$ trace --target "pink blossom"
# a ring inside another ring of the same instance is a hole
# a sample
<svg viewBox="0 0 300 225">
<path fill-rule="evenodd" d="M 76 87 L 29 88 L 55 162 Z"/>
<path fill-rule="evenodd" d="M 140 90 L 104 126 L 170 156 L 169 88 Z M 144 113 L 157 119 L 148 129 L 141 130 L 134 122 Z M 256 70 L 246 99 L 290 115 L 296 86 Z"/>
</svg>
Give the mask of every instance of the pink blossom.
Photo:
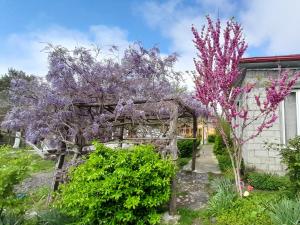
<svg viewBox="0 0 300 225">
<path fill-rule="evenodd" d="M 291 75 L 291 71 L 285 70 L 280 71 L 277 79 L 270 77 L 268 84 L 265 88 L 265 94 L 266 98 L 262 100 L 259 95 L 254 95 L 256 105 L 259 110 L 257 115 L 249 113 L 249 109 L 247 101 L 251 95 L 255 87 L 256 83 L 248 83 L 241 87 L 238 86 L 241 76 L 241 72 L 239 68 L 239 62 L 247 48 L 247 45 L 242 35 L 242 29 L 241 25 L 233 20 L 229 20 L 226 24 L 223 30 L 221 30 L 221 24 L 218 18 L 215 23 L 208 15 L 207 20 L 207 27 L 203 26 L 199 34 L 197 30 L 193 25 L 192 30 L 194 37 L 193 41 L 197 50 L 198 57 L 194 60 L 196 71 L 195 79 L 196 93 L 196 98 L 207 107 L 211 107 L 215 114 L 211 114 L 215 121 L 218 121 L 217 127 L 218 127 L 225 143 L 227 138 L 219 120 L 218 119 L 220 115 L 227 121 L 230 126 L 231 134 L 234 146 L 233 147 L 232 160 L 237 160 L 232 163 L 239 166 L 241 162 L 241 157 L 235 157 L 241 154 L 242 145 L 248 141 L 258 136 L 259 134 L 273 125 L 277 118 L 276 111 L 280 104 L 290 93 L 294 85 L 300 76 L 300 71 Z M 260 122 L 255 131 L 247 136 L 242 136 L 244 130 L 249 126 L 257 123 L 259 120 Z M 238 180 L 235 184 L 239 184 Z"/>
</svg>

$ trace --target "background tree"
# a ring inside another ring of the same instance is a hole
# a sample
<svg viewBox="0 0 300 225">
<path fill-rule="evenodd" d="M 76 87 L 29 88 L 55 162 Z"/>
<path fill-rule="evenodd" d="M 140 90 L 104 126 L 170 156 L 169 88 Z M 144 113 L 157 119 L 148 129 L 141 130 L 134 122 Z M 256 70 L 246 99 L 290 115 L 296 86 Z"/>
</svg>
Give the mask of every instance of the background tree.
<svg viewBox="0 0 300 225">
<path fill-rule="evenodd" d="M 0 121 L 2 122 L 7 112 L 11 109 L 12 105 L 10 102 L 9 97 L 9 93 L 11 85 L 12 80 L 17 79 L 23 79 L 29 81 L 33 79 L 35 77 L 32 75 L 27 75 L 25 72 L 10 68 L 7 73 L 1 76 L 0 81 Z M 4 137 L 2 134 L 1 136 L 2 142 Z"/>
<path fill-rule="evenodd" d="M 249 113 L 249 110 L 248 101 L 250 95 L 257 83 L 247 83 L 241 87 L 237 85 L 241 74 L 239 67 L 239 62 L 247 48 L 247 44 L 243 38 L 241 25 L 233 20 L 227 21 L 225 29 L 221 31 L 221 24 L 219 19 L 214 23 L 210 17 L 207 17 L 207 26 L 203 26 L 200 35 L 194 26 L 192 29 L 194 36 L 194 42 L 197 49 L 198 57 L 194 60 L 197 72 L 195 76 L 196 92 L 197 99 L 207 106 L 211 111 L 211 115 L 215 120 L 224 141 L 231 160 L 236 184 L 237 191 L 242 197 L 242 191 L 240 173 L 242 158 L 242 150 L 244 143 L 258 136 L 264 130 L 272 126 L 277 118 L 276 111 L 281 101 L 290 93 L 293 86 L 300 75 L 299 71 L 289 79 L 290 71 L 280 71 L 276 80 L 270 77 L 264 90 L 263 98 L 259 95 L 255 96 L 256 103 L 259 113 L 253 115 Z M 231 147 L 226 134 L 221 125 L 223 117 L 229 123 L 231 135 L 233 142 Z M 245 135 L 244 131 L 255 122 L 260 123 L 252 135 Z"/>
</svg>

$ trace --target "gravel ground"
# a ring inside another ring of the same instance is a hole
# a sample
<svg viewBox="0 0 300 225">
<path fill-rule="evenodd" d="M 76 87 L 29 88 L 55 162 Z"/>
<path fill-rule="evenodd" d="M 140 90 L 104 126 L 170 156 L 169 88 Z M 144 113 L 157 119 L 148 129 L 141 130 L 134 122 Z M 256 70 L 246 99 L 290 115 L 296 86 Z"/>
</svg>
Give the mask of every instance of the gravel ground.
<svg viewBox="0 0 300 225">
<path fill-rule="evenodd" d="M 208 175 L 205 173 L 202 174 L 193 172 L 185 171 L 180 171 L 177 175 L 177 185 L 178 183 L 177 192 L 177 206 L 180 207 L 184 207 L 189 208 L 193 210 L 197 210 L 203 208 L 206 204 L 208 200 L 209 196 L 206 189 L 206 185 L 208 184 Z"/>
<path fill-rule="evenodd" d="M 15 187 L 15 191 L 18 193 L 26 193 L 37 189 L 41 187 L 45 187 L 46 186 L 51 187 L 52 182 L 53 178 L 53 172 L 43 172 L 45 173 L 40 173 L 32 174 L 31 177 L 27 178 L 20 184 Z"/>
</svg>

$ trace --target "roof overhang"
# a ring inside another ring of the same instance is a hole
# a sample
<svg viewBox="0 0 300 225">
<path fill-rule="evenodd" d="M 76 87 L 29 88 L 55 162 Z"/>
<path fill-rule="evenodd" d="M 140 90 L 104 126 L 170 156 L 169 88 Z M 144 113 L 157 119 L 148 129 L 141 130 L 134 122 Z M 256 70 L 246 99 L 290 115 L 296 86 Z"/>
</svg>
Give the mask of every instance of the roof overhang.
<svg viewBox="0 0 300 225">
<path fill-rule="evenodd" d="M 240 65 L 239 65 L 241 69 L 245 68 L 246 69 L 269 69 L 281 67 L 282 68 L 300 68 L 300 54 L 296 54 L 294 55 L 276 56 L 258 57 L 244 58 L 240 60 Z"/>
<path fill-rule="evenodd" d="M 244 79 L 247 74 L 247 70 L 268 70 L 280 68 L 295 68 L 300 69 L 300 54 L 294 54 L 296 55 L 275 56 L 257 57 L 243 58 L 240 60 L 239 67 L 241 71 L 240 77 L 236 80 L 235 86 L 240 86 L 243 82 Z"/>
</svg>

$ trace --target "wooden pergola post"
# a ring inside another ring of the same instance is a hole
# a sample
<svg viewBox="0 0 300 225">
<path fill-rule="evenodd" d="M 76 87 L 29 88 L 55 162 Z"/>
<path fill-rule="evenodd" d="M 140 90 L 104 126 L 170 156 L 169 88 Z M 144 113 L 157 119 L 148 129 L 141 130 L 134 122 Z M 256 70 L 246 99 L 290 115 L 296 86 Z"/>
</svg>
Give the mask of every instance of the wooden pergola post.
<svg viewBox="0 0 300 225">
<path fill-rule="evenodd" d="M 196 160 L 197 146 L 197 117 L 194 113 L 193 116 L 193 139 L 194 137 L 193 141 L 193 145 L 192 160 L 191 170 L 194 171 L 195 169 Z"/>
<path fill-rule="evenodd" d="M 64 162 L 65 158 L 66 150 L 66 144 L 65 142 L 61 142 L 60 149 L 58 149 L 59 155 L 58 160 L 56 164 L 56 173 L 54 177 L 53 187 L 53 191 L 57 191 L 59 186 L 59 184 L 61 180 L 61 170 L 63 167 Z"/>
<path fill-rule="evenodd" d="M 202 145 L 206 144 L 205 143 L 205 122 L 203 118 L 202 123 Z"/>
<path fill-rule="evenodd" d="M 170 139 L 169 148 L 172 155 L 172 159 L 173 159 L 175 166 L 178 158 L 177 138 L 177 130 L 178 110 L 178 106 L 176 103 L 171 105 L 173 106 L 171 107 L 172 111 L 170 117 L 169 137 Z M 176 191 L 177 191 L 176 187 L 177 185 L 176 176 L 172 178 L 171 185 L 171 190 L 172 190 L 170 203 L 169 208 L 169 214 L 172 215 L 176 215 L 177 211 L 176 210 Z"/>
<path fill-rule="evenodd" d="M 120 128 L 119 144 L 119 147 L 122 148 L 123 141 L 124 137 L 124 126 L 123 124 Z M 120 122 L 123 123 L 124 123 L 124 119 Z"/>
</svg>

